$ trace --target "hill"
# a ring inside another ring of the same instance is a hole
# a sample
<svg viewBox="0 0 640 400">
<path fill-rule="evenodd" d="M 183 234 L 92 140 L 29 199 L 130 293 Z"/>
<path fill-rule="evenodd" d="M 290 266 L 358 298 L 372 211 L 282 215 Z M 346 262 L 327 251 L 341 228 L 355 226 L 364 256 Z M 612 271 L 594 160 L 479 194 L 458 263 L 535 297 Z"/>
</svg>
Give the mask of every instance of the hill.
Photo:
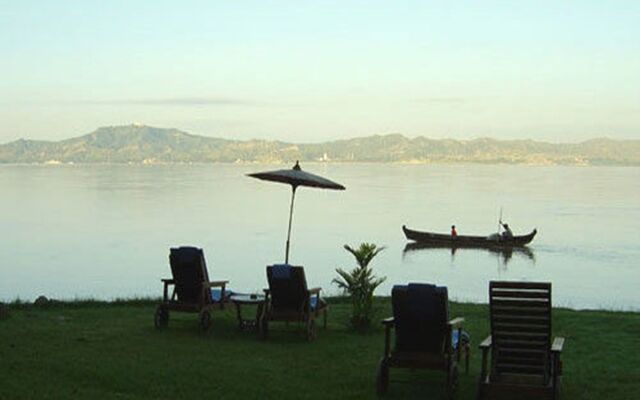
<svg viewBox="0 0 640 400">
<path fill-rule="evenodd" d="M 290 162 L 295 161 L 378 162 L 446 163 L 460 162 L 568 165 L 640 165 L 640 140 L 625 140 L 595 139 L 575 144 L 558 144 L 528 140 L 499 140 L 484 138 L 471 140 L 431 139 L 423 137 L 409 138 L 399 134 L 380 135 L 312 144 L 297 144 L 278 141 L 256 140 L 239 141 L 195 135 L 175 129 L 168 129 L 139 125 L 101 127 L 93 132 L 82 136 L 55 142 L 20 139 L 0 146 L 0 163 L 177 163 L 200 162 Z"/>
</svg>

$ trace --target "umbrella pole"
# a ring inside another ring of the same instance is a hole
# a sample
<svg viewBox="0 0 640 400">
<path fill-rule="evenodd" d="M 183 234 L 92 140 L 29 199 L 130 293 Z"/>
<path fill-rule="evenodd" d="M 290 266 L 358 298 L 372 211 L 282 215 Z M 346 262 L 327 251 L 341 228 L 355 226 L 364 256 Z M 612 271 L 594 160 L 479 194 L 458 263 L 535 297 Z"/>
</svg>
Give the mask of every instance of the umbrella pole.
<svg viewBox="0 0 640 400">
<path fill-rule="evenodd" d="M 289 222 L 288 227 L 288 231 L 286 245 L 285 260 L 285 264 L 288 264 L 289 259 L 290 239 L 292 223 L 292 217 L 294 204 L 295 194 L 297 187 L 296 185 L 292 186 L 292 192 L 290 208 Z"/>
</svg>

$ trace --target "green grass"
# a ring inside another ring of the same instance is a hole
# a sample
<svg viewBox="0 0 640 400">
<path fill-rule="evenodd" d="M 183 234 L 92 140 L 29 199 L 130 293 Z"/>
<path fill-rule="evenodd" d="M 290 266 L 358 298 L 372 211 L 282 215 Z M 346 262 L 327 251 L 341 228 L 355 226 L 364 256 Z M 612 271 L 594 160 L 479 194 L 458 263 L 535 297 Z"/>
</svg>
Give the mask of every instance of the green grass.
<svg viewBox="0 0 640 400">
<path fill-rule="evenodd" d="M 374 382 L 377 363 L 382 354 L 384 333 L 380 326 L 367 334 L 354 333 L 348 328 L 349 304 L 342 299 L 330 299 L 331 306 L 328 330 L 320 329 L 316 342 L 308 343 L 297 325 L 272 324 L 269 339 L 263 343 L 253 332 L 238 332 L 233 308 L 214 314 L 211 333 L 200 334 L 195 314 L 172 313 L 168 329 L 158 332 L 153 326 L 154 302 L 147 300 L 121 301 L 110 303 L 88 301 L 54 304 L 44 308 L 12 303 L 10 318 L 0 320 L 0 399 L 65 399 L 69 398 L 162 399 L 199 398 L 235 399 L 273 398 L 282 399 L 346 399 L 375 398 Z M 554 314 L 554 334 L 567 337 L 563 356 L 564 371 L 562 399 L 640 399 L 640 369 L 638 365 L 640 345 L 640 313 L 556 310 Z M 461 374 L 457 399 L 473 399 L 480 366 L 480 356 L 476 345 L 489 333 L 487 306 L 451 303 L 451 316 L 466 317 L 465 329 L 472 335 L 472 365 L 468 375 Z M 422 370 L 399 371 L 393 368 L 388 398 L 444 398 L 444 374 Z M 376 299 L 381 318 L 390 314 L 389 298 Z"/>
</svg>

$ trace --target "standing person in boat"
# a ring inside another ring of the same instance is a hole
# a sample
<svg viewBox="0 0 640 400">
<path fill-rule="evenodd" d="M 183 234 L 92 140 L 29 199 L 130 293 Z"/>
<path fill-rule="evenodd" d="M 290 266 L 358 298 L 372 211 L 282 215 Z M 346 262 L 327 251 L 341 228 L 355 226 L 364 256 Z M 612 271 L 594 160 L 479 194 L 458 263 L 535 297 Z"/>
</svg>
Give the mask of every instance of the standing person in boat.
<svg viewBox="0 0 640 400">
<path fill-rule="evenodd" d="M 502 233 L 502 238 L 505 239 L 513 239 L 514 236 L 512 231 L 507 223 L 503 223 L 501 220 L 500 222 L 504 230 Z"/>
<path fill-rule="evenodd" d="M 457 237 L 457 233 L 455 225 L 452 225 L 451 228 L 451 236 L 453 237 Z"/>
</svg>

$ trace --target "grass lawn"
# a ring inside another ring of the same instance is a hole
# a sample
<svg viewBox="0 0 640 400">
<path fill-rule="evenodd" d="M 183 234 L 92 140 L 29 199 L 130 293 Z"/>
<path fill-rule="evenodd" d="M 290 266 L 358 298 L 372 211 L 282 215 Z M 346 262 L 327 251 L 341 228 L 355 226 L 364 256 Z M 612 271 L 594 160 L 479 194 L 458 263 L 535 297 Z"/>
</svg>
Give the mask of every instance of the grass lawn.
<svg viewBox="0 0 640 400">
<path fill-rule="evenodd" d="M 209 334 L 199 333 L 196 315 L 172 313 L 168 329 L 158 332 L 153 326 L 154 302 L 138 301 L 107 303 L 85 302 L 58 304 L 43 308 L 10 304 L 11 316 L 0 321 L 0 399 L 66 399 L 70 398 L 157 399 L 207 398 L 226 399 L 344 399 L 376 398 L 374 383 L 377 363 L 382 354 L 384 334 L 381 326 L 366 334 L 353 333 L 346 325 L 351 306 L 342 299 L 330 299 L 329 328 L 325 331 L 319 329 L 317 341 L 306 343 L 303 332 L 296 325 L 272 324 L 267 342 L 259 341 L 255 333 L 238 331 L 233 308 L 213 314 L 213 326 Z M 554 334 L 567 337 L 563 356 L 564 371 L 562 399 L 640 399 L 640 313 L 556 310 L 554 314 Z M 470 332 L 472 340 L 471 368 L 468 375 L 461 374 L 456 399 L 473 399 L 480 366 L 480 355 L 476 345 L 489 333 L 487 306 L 451 303 L 451 316 L 466 317 L 465 329 Z M 444 373 L 425 371 L 400 371 L 392 369 L 388 398 L 444 398 Z M 389 298 L 376 299 L 380 317 L 391 315 Z"/>
</svg>

